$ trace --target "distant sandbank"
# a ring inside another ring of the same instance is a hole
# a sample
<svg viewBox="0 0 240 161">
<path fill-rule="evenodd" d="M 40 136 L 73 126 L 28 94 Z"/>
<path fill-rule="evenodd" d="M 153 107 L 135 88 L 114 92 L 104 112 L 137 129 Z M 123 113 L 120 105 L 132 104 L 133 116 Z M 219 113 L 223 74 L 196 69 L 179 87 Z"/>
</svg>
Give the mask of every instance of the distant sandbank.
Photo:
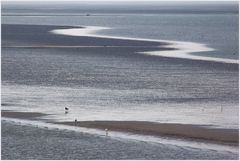
<svg viewBox="0 0 240 161">
<path fill-rule="evenodd" d="M 110 48 L 114 48 L 118 49 L 120 48 L 125 49 L 124 53 L 129 52 L 131 47 L 131 52 L 141 54 L 147 55 L 181 59 L 196 60 L 223 63 L 238 64 L 238 60 L 223 58 L 211 57 L 207 57 L 198 55 L 192 55 L 191 53 L 199 52 L 212 51 L 215 49 L 211 48 L 206 46 L 208 45 L 193 42 L 175 41 L 164 40 L 146 39 L 123 37 L 109 36 L 96 34 L 99 30 L 110 29 L 105 27 L 87 26 L 65 26 L 43 25 L 31 25 L 9 24 L 3 24 L 2 27 L 2 47 L 5 48 L 72 48 L 95 48 L 99 48 L 103 47 L 106 53 Z"/>
</svg>

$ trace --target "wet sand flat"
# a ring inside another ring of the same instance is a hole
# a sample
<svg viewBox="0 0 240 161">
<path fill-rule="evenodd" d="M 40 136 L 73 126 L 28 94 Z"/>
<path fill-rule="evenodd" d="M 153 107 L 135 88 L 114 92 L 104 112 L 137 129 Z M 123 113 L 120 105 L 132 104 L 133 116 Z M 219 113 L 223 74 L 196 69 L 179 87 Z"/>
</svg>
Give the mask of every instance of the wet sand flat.
<svg viewBox="0 0 240 161">
<path fill-rule="evenodd" d="M 214 141 L 226 142 L 233 143 L 237 143 L 239 142 L 239 138 L 238 129 L 226 129 L 214 128 L 210 128 L 206 126 L 195 125 L 185 124 L 179 124 L 157 123 L 152 122 L 136 121 L 80 121 L 82 122 L 77 122 L 77 124 L 74 122 L 61 122 L 61 124 L 83 127 L 92 128 L 103 129 L 109 129 L 109 131 L 113 131 L 130 132 L 138 134 L 142 134 L 160 136 L 164 135 L 185 137 L 199 139 L 204 139 Z"/>
<path fill-rule="evenodd" d="M 34 119 L 38 117 L 46 116 L 46 114 L 35 112 L 23 112 L 7 111 L 1 111 L 1 117 L 15 118 L 18 119 Z"/>
<path fill-rule="evenodd" d="M 73 122 L 53 122 L 57 124 L 62 124 L 66 125 L 83 127 L 90 128 L 102 129 L 103 130 L 108 129 L 109 131 L 132 132 L 132 133 L 148 135 L 159 136 L 171 136 L 184 137 L 198 139 L 203 139 L 213 141 L 217 141 L 231 143 L 239 143 L 239 134 L 238 129 L 232 129 L 214 128 L 210 128 L 206 126 L 195 125 L 185 124 L 177 124 L 159 123 L 143 121 L 78 121 L 77 123 Z M 14 118 L 21 119 L 33 119 L 38 117 L 45 116 L 45 114 L 33 112 L 21 112 L 5 111 L 1 112 L 2 117 Z"/>
<path fill-rule="evenodd" d="M 39 25 L 24 25 L 2 24 L 2 47 L 31 47 L 58 46 L 67 47 L 86 46 L 84 47 L 92 46 L 115 47 L 141 47 L 139 48 L 146 47 L 144 48 L 150 47 L 145 51 L 151 51 L 154 46 L 158 50 L 173 50 L 175 49 L 163 47 L 165 45 L 169 43 L 163 42 L 144 41 L 136 40 L 129 40 L 109 38 L 104 38 L 84 36 L 78 36 L 80 37 L 73 36 L 57 35 L 49 32 L 55 29 L 64 29 L 73 28 L 73 26 L 61 26 Z M 78 27 L 76 28 L 85 29 L 82 27 Z"/>
</svg>

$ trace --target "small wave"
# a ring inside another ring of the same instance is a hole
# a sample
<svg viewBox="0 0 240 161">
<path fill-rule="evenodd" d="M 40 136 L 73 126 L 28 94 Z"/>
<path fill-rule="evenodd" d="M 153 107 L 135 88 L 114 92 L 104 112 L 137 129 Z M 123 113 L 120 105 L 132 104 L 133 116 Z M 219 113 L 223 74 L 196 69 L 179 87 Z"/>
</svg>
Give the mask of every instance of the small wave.
<svg viewBox="0 0 240 161">
<path fill-rule="evenodd" d="M 114 36 L 100 35 L 95 33 L 100 30 L 111 29 L 107 27 L 90 26 L 86 26 L 83 28 L 75 28 L 77 27 L 66 29 L 55 29 L 50 31 L 50 33 L 69 36 L 85 36 L 89 37 L 106 38 L 128 40 L 148 41 L 155 42 L 166 43 L 168 44 L 163 47 L 170 48 L 175 48 L 176 50 L 155 51 L 141 52 L 137 52 L 139 53 L 149 55 L 159 56 L 163 57 L 178 58 L 187 59 L 198 60 L 209 61 L 227 63 L 238 64 L 238 60 L 223 58 L 210 57 L 193 55 L 190 53 L 199 52 L 214 51 L 215 49 L 209 47 L 205 44 L 198 43 L 192 42 L 179 41 L 163 40 L 150 39 L 136 38 L 120 37 Z"/>
</svg>

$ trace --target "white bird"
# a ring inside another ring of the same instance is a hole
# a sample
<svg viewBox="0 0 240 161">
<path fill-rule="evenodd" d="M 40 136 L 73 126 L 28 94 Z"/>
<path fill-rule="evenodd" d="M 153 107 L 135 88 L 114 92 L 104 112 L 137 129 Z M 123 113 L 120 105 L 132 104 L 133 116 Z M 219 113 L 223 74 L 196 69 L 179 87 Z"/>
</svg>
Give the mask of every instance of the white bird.
<svg viewBox="0 0 240 161">
<path fill-rule="evenodd" d="M 108 129 L 105 129 L 106 135 L 107 137 L 108 135 Z"/>
</svg>

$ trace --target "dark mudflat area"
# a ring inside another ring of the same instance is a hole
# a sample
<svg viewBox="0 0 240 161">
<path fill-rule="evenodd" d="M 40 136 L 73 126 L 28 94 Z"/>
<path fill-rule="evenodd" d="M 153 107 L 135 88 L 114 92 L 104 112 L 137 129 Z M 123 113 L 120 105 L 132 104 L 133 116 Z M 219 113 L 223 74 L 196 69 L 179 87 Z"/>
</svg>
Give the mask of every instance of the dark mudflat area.
<svg viewBox="0 0 240 161">
<path fill-rule="evenodd" d="M 136 48 L 136 52 L 139 51 L 165 50 L 169 50 L 172 48 L 161 48 L 161 46 L 168 44 L 163 42 L 162 43 L 158 42 L 145 41 L 135 40 L 128 40 L 108 38 L 89 37 L 85 36 L 73 36 L 59 35 L 50 33 L 51 30 L 58 29 L 80 28 L 84 29 L 83 27 L 65 26 L 59 26 L 37 25 L 20 25 L 6 24 L 2 24 L 2 47 L 13 47 L 17 46 L 19 47 L 23 46 L 26 47 L 31 47 L 31 46 L 35 47 L 39 46 L 43 47 L 50 46 L 93 46 L 112 47 L 125 47 L 123 46 L 130 47 L 134 47 Z M 137 49 L 136 47 L 142 47 L 145 46 L 145 49 Z"/>
<path fill-rule="evenodd" d="M 239 130 L 237 129 L 210 128 L 206 126 L 193 125 L 187 124 L 175 124 L 161 123 L 142 121 L 81 121 L 76 123 L 74 122 L 59 122 L 56 124 L 62 124 L 66 125 L 84 127 L 91 128 L 104 129 L 102 130 L 108 129 L 109 131 L 132 132 L 132 133 L 148 135 L 161 136 L 165 135 L 172 136 L 184 137 L 188 138 L 203 139 L 212 141 L 216 141 L 230 143 L 234 143 L 238 144 L 239 140 Z M 40 117 L 45 116 L 46 114 L 34 112 L 23 112 L 5 111 L 1 112 L 2 117 L 14 118 L 21 119 L 36 119 Z"/>
<path fill-rule="evenodd" d="M 43 116 L 46 116 L 46 114 L 35 112 L 23 112 L 7 111 L 1 111 L 1 117 L 15 118 L 18 119 L 29 119 L 33 120 L 31 119 L 36 119 Z"/>
<path fill-rule="evenodd" d="M 132 132 L 132 133 L 141 134 L 152 135 L 161 136 L 165 135 L 192 138 L 199 139 L 203 139 L 213 141 L 218 141 L 223 142 L 234 143 L 238 144 L 239 140 L 239 136 L 238 129 L 229 129 L 211 128 L 204 126 L 185 124 L 179 124 L 157 123 L 153 122 L 135 121 L 82 121 L 77 123 L 73 122 L 63 122 L 60 124 L 83 127 L 91 128 L 104 129 L 102 130 L 107 129 L 111 131 Z"/>
</svg>

